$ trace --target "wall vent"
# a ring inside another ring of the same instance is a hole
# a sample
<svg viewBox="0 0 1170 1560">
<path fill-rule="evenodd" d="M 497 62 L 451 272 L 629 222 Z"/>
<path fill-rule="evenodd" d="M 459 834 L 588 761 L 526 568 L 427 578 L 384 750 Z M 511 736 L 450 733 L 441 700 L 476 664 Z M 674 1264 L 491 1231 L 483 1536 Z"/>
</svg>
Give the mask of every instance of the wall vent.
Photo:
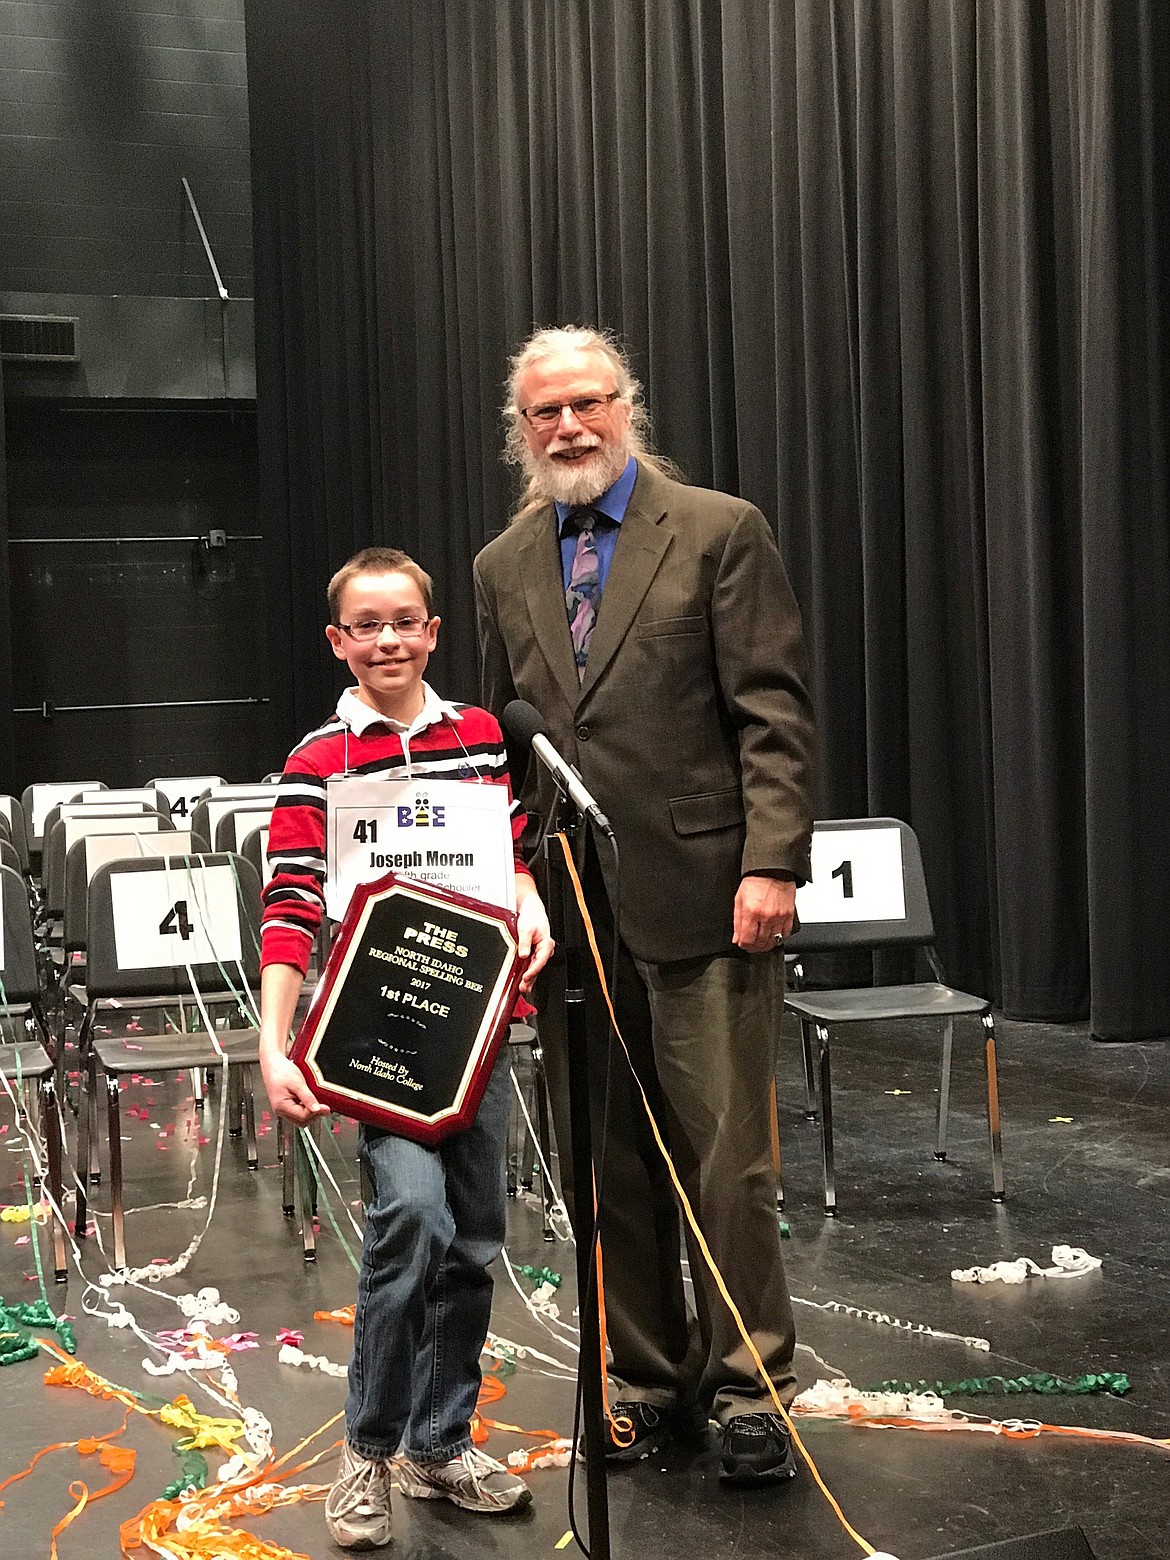
<svg viewBox="0 0 1170 1560">
<path fill-rule="evenodd" d="M 47 315 L 0 315 L 0 355 L 6 361 L 42 363 L 74 363 L 79 362 L 78 335 L 79 318 Z"/>
</svg>

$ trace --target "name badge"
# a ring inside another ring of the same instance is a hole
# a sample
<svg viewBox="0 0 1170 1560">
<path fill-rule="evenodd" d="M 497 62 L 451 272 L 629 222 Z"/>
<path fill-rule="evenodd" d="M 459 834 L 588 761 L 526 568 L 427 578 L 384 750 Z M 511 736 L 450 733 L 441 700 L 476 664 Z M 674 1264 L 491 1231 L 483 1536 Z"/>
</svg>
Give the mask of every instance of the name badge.
<svg viewBox="0 0 1170 1560">
<path fill-rule="evenodd" d="M 326 910 L 330 917 L 340 922 L 358 885 L 378 880 L 389 873 L 515 911 L 514 853 L 507 793 L 503 786 L 438 779 L 376 780 L 338 776 L 327 780 L 327 845 Z"/>
</svg>

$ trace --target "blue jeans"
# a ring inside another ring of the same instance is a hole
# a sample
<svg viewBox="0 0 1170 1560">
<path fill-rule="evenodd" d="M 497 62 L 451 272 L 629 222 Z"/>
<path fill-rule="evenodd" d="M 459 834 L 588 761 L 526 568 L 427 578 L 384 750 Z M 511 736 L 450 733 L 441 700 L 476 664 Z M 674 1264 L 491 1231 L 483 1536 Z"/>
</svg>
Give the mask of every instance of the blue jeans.
<svg viewBox="0 0 1170 1560">
<path fill-rule="evenodd" d="M 511 1089 L 507 1046 L 501 1050 L 473 1125 L 431 1148 L 367 1126 L 361 1127 L 360 1152 L 374 1191 L 366 1216 L 346 1410 L 347 1442 L 367 1458 L 384 1459 L 403 1451 L 420 1462 L 448 1460 L 471 1447 L 470 1423 L 481 1381 L 480 1356 L 490 1320 L 493 1284 L 488 1268 L 503 1248 L 506 1220 L 506 1145 Z"/>
</svg>

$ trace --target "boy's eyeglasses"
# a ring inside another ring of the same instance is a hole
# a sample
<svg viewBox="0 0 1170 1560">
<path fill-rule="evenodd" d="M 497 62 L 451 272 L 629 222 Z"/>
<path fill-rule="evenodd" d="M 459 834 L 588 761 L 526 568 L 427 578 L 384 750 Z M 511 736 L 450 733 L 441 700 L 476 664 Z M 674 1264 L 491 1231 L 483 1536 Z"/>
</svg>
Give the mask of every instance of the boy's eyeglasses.
<svg viewBox="0 0 1170 1560">
<path fill-rule="evenodd" d="M 550 427 L 558 422 L 566 405 L 578 419 L 586 422 L 600 415 L 604 408 L 619 396 L 620 391 L 616 390 L 606 395 L 581 397 L 566 403 L 552 403 L 522 408 L 522 413 L 533 426 Z"/>
<path fill-rule="evenodd" d="M 410 615 L 405 615 L 391 620 L 364 620 L 354 623 L 339 623 L 338 626 L 354 641 L 360 643 L 373 641 L 379 637 L 384 628 L 390 628 L 399 639 L 417 638 L 424 633 L 431 619 Z"/>
</svg>

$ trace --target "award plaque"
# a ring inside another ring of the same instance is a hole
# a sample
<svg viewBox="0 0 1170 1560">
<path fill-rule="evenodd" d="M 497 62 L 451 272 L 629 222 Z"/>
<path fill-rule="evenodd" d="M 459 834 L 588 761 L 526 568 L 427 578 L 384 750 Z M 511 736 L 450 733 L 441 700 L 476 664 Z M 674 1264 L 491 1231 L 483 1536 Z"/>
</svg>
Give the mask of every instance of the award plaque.
<svg viewBox="0 0 1170 1560">
<path fill-rule="evenodd" d="M 515 916 L 509 911 L 460 894 L 390 875 L 356 887 L 290 1055 L 321 1102 L 344 1115 L 431 1146 L 472 1124 L 510 1019 L 521 973 Z"/>
</svg>

